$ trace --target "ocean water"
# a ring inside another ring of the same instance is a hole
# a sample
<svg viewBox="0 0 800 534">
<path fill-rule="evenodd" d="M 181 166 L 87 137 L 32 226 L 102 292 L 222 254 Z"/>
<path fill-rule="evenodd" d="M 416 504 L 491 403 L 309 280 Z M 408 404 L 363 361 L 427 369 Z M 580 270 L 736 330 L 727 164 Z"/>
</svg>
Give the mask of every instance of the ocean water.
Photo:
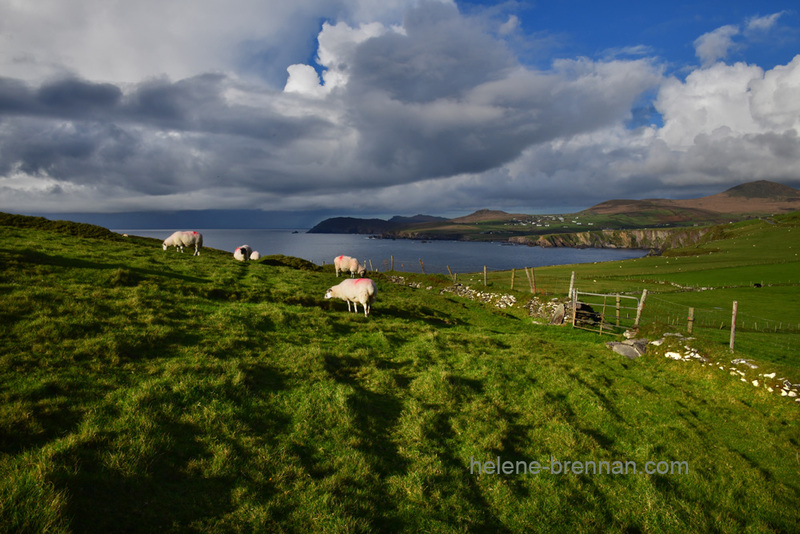
<svg viewBox="0 0 800 534">
<path fill-rule="evenodd" d="M 303 258 L 319 265 L 333 263 L 333 257 L 343 254 L 351 256 L 379 271 L 387 270 L 393 256 L 395 271 L 418 272 L 422 270 L 419 260 L 423 260 L 425 273 L 447 273 L 447 266 L 454 273 L 480 272 L 485 267 L 491 271 L 558 265 L 612 261 L 642 257 L 648 252 L 643 250 L 607 249 L 544 248 L 488 242 L 397 240 L 371 238 L 365 235 L 347 234 L 309 234 L 306 229 L 195 229 L 204 235 L 204 246 L 232 252 L 239 246 L 247 244 L 262 255 L 281 254 Z M 117 233 L 165 239 L 175 230 L 113 229 Z"/>
</svg>

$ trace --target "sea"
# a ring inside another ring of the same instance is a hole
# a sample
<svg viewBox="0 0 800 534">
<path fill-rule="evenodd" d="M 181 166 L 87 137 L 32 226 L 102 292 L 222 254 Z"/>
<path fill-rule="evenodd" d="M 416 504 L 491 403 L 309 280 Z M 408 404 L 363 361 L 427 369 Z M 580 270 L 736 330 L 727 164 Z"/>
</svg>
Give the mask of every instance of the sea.
<svg viewBox="0 0 800 534">
<path fill-rule="evenodd" d="M 264 256 L 278 254 L 302 258 L 319 265 L 331 264 L 336 256 L 344 254 L 356 258 L 372 270 L 385 271 L 393 264 L 395 271 L 437 273 L 447 274 L 449 268 L 452 273 L 471 273 L 483 271 L 484 266 L 490 271 L 517 269 L 532 267 L 613 261 L 643 257 L 649 251 L 628 249 L 568 248 L 546 248 L 497 242 L 471 242 L 448 240 L 383 239 L 361 234 L 328 234 L 308 233 L 306 229 L 195 229 L 204 236 L 204 246 L 232 252 L 238 247 L 246 244 Z M 175 230 L 145 229 L 113 229 L 116 233 L 165 239 Z"/>
</svg>

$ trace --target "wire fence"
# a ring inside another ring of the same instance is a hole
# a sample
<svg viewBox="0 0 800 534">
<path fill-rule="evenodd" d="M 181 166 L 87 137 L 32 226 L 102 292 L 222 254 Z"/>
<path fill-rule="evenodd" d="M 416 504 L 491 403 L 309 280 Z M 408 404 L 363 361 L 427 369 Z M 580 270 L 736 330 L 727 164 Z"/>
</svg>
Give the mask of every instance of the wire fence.
<svg viewBox="0 0 800 534">
<path fill-rule="evenodd" d="M 654 325 L 666 331 L 670 330 L 701 339 L 713 345 L 730 348 L 733 322 L 733 301 L 729 308 L 713 307 L 694 307 L 673 302 L 668 297 L 669 292 L 650 292 L 642 309 L 640 326 Z M 749 313 L 745 307 L 739 307 L 736 314 L 732 352 L 764 357 L 777 363 L 793 364 L 798 358 L 792 354 L 800 354 L 800 317 L 788 317 L 781 319 L 771 319 Z M 484 266 L 483 272 L 456 272 L 455 267 L 447 265 L 445 274 L 452 282 L 470 286 L 482 286 L 519 291 L 537 296 L 570 295 L 575 282 L 561 272 L 538 271 L 533 266 L 509 270 L 494 269 L 489 265 Z M 616 317 L 616 301 L 610 304 L 608 298 L 616 299 L 615 292 L 603 297 L 582 297 L 594 310 L 607 311 L 596 325 L 587 324 L 588 328 L 605 333 L 618 334 L 632 326 L 634 312 L 625 309 L 618 328 Z M 399 259 L 393 256 L 379 262 L 370 261 L 367 267 L 379 271 L 398 270 L 427 274 L 424 259 Z"/>
<path fill-rule="evenodd" d="M 736 306 L 735 319 L 733 301 L 729 309 L 693 307 L 674 303 L 657 294 L 649 294 L 642 316 L 642 323 L 654 324 L 698 337 L 716 344 L 733 347 L 733 351 L 756 355 L 768 355 L 769 359 L 778 363 L 790 363 L 796 359 L 792 355 L 800 351 L 800 317 L 790 317 L 775 320 L 754 315 L 741 306 Z"/>
</svg>

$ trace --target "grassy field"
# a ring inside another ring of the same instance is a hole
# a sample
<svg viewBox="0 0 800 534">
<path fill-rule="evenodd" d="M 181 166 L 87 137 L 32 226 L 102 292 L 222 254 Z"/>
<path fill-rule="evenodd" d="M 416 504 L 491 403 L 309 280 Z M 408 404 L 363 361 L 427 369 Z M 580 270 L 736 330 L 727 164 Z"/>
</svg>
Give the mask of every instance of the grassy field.
<svg viewBox="0 0 800 534">
<path fill-rule="evenodd" d="M 668 360 L 655 353 L 630 361 L 604 347 L 608 337 L 568 328 L 536 325 L 521 306 L 503 309 L 433 290 L 447 278 L 425 277 L 422 289 L 391 283 L 385 274 L 373 274 L 380 291 L 371 316 L 348 314 L 344 303 L 322 299 L 327 287 L 337 282 L 333 272 L 294 258 L 272 257 L 247 264 L 235 262 L 227 252 L 204 249 L 201 256 L 162 251 L 157 240 L 118 236 L 93 227 L 5 217 L 0 230 L 0 532 L 797 532 L 800 527 L 800 405 L 708 365 Z M 730 226 L 695 251 L 618 263 L 537 269 L 538 288 L 554 296 L 565 292 L 574 269 L 580 289 L 637 292 L 646 287 L 671 306 L 687 306 L 689 294 L 711 308 L 737 296 L 743 309 L 750 291 L 762 307 L 752 313 L 777 319 L 796 314 L 797 262 L 788 246 L 796 247 L 797 221 L 787 218 L 773 225 L 750 223 Z M 730 361 L 731 355 L 710 345 L 708 354 L 714 364 Z M 503 290 L 507 273 L 496 273 L 490 289 Z M 679 291 L 675 285 L 720 287 L 712 291 Z M 536 463 L 562 473 L 528 471 Z M 796 356 L 775 364 L 797 368 Z M 492 472 L 498 457 L 506 473 Z M 526 291 L 514 288 L 520 302 Z"/>
</svg>

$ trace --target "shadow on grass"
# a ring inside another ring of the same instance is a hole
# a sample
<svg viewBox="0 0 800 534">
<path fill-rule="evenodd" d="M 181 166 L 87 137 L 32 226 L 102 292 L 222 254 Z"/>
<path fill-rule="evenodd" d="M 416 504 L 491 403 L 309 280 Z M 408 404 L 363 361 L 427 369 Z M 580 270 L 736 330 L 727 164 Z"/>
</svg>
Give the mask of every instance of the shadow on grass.
<svg viewBox="0 0 800 534">
<path fill-rule="evenodd" d="M 264 502 L 276 500 L 277 489 L 260 473 L 254 473 L 250 458 L 254 451 L 242 445 L 253 439 L 269 441 L 288 427 L 290 418 L 270 405 L 268 399 L 276 391 L 285 389 L 285 377 L 270 365 L 248 364 L 241 367 L 243 388 L 231 388 L 229 384 L 195 389 L 196 396 L 186 397 L 181 393 L 157 390 L 152 396 L 142 401 L 142 410 L 152 410 L 145 435 L 139 435 L 137 428 L 93 433 L 92 438 L 57 454 L 53 461 L 58 467 L 47 480 L 67 495 L 66 515 L 74 532 L 176 532 L 203 531 L 206 526 L 218 524 L 241 505 L 233 502 L 232 495 L 246 488 Z M 202 424 L 176 419 L 175 413 L 182 414 L 196 403 L 206 403 L 211 397 L 235 408 L 229 417 L 241 421 L 247 437 L 221 433 Z M 151 441 L 146 459 L 126 451 L 127 441 L 136 442 Z M 287 513 L 292 512 L 284 502 L 274 509 Z M 113 458 L 122 458 L 118 465 Z M 220 453 L 226 460 L 220 463 Z"/>
<path fill-rule="evenodd" d="M 22 399 L 26 415 L 24 419 L 0 426 L 0 453 L 13 455 L 30 448 L 38 448 L 59 437 L 68 434 L 76 428 L 82 417 L 81 413 L 75 408 L 76 400 L 73 396 L 66 397 L 58 385 L 50 383 Z M 14 395 L 7 401 L 14 402 Z"/>
<path fill-rule="evenodd" d="M 500 519 L 491 513 L 493 506 L 486 500 L 480 481 L 480 476 L 491 476 L 470 472 L 470 459 L 458 457 L 452 453 L 454 448 L 450 445 L 458 439 L 448 414 L 442 413 L 436 415 L 431 431 L 426 435 L 425 439 L 437 452 L 437 456 L 444 466 L 441 474 L 433 477 L 430 486 L 434 488 L 450 488 L 447 493 L 459 495 L 463 500 L 461 504 L 462 511 L 445 510 L 441 513 L 455 515 L 451 522 L 469 520 L 470 531 L 481 532 L 506 533 L 512 532 Z M 527 490 L 521 492 L 517 486 L 515 493 L 528 495 Z M 484 459 L 476 459 L 480 462 Z"/>
<path fill-rule="evenodd" d="M 391 440 L 392 431 L 398 424 L 403 408 L 402 402 L 395 395 L 373 392 L 363 387 L 357 378 L 363 361 L 349 356 L 339 357 L 327 355 L 324 361 L 325 369 L 335 381 L 350 386 L 354 393 L 347 398 L 348 409 L 354 414 L 353 419 L 356 425 L 358 449 L 370 464 L 371 472 L 376 473 L 379 480 L 369 488 L 369 501 L 351 502 L 349 513 L 365 521 L 378 531 L 393 532 L 402 530 L 403 526 L 393 517 L 397 515 L 395 500 L 388 493 L 382 480 L 388 477 L 405 474 L 408 467 L 406 459 L 399 453 L 397 445 Z M 400 380 L 407 383 L 411 380 Z"/>
<path fill-rule="evenodd" d="M 144 275 L 163 278 L 169 278 L 192 282 L 208 282 L 207 279 L 169 272 L 164 270 L 144 269 L 135 267 L 122 263 L 102 263 L 54 255 L 50 255 L 34 250 L 18 250 L 0 249 L 0 254 L 7 254 L 9 259 L 24 263 L 47 265 L 68 268 L 107 270 L 120 269 L 136 275 Z"/>
<path fill-rule="evenodd" d="M 186 465 L 190 459 L 210 455 L 199 442 L 202 433 L 196 426 L 174 422 L 159 421 L 159 431 L 167 434 L 169 446 L 153 457 L 141 473 L 126 475 L 104 465 L 106 451 L 115 438 L 114 434 L 100 434 L 92 441 L 83 443 L 58 455 L 55 460 L 63 468 L 50 476 L 50 482 L 57 488 L 66 490 L 68 498 L 66 510 L 73 532 L 143 532 L 188 531 L 190 526 L 213 516 L 220 516 L 233 510 L 230 495 L 235 483 L 234 477 L 228 476 L 209 477 L 187 472 Z"/>
</svg>

